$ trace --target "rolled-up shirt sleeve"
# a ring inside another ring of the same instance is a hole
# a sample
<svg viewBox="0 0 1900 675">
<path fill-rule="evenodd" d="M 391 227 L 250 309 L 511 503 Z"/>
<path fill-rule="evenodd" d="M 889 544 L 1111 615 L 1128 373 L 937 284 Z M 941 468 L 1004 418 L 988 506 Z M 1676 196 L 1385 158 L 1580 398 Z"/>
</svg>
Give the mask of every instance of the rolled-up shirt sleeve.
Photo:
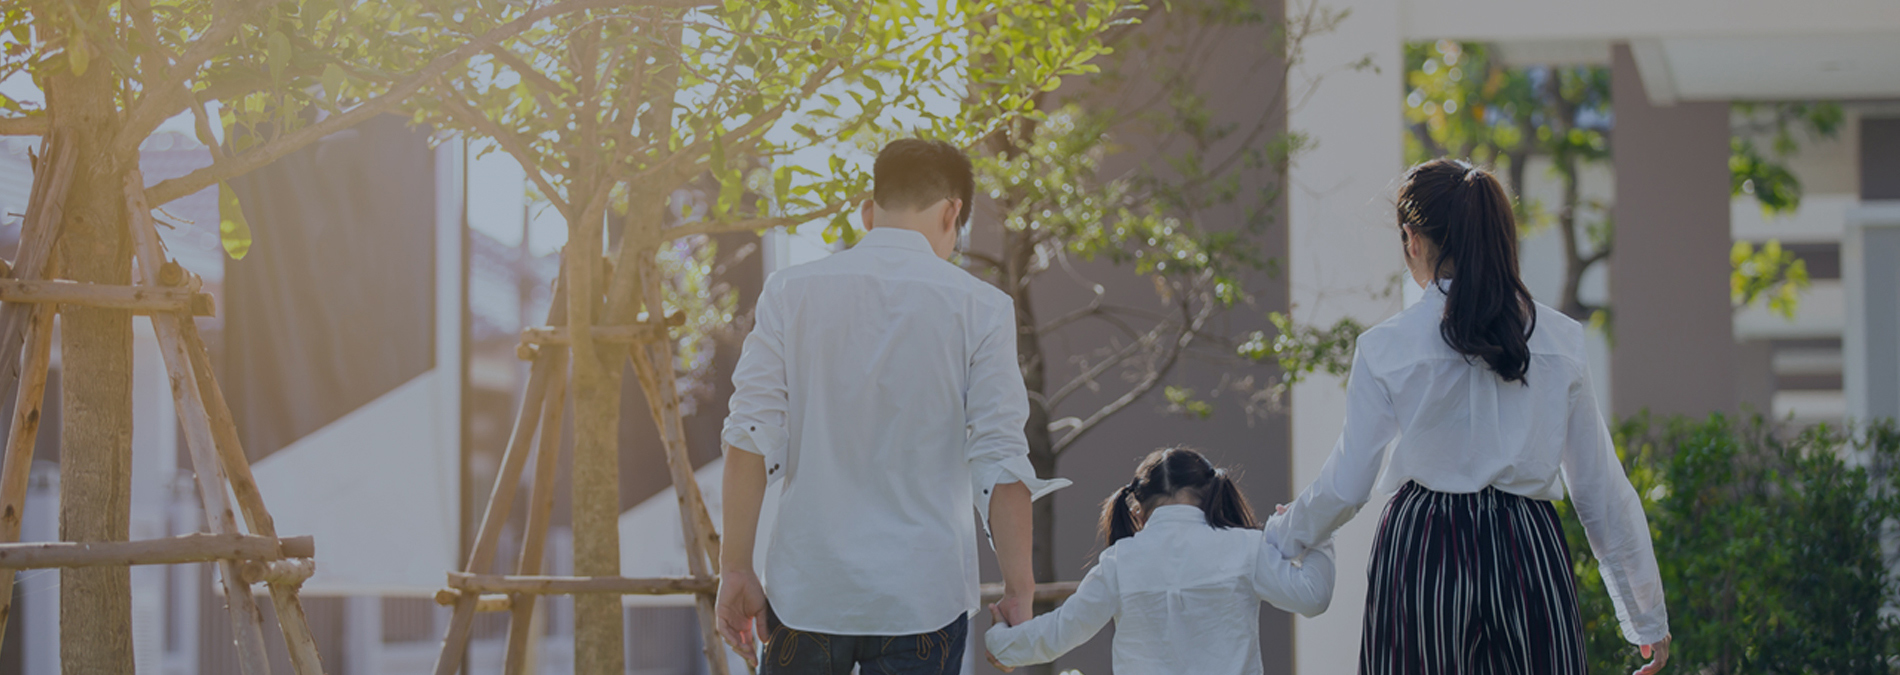
<svg viewBox="0 0 1900 675">
<path fill-rule="evenodd" d="M 1114 570 L 1115 558 L 1111 547 L 1101 554 L 1097 565 L 1090 570 L 1078 585 L 1075 593 L 1053 611 L 1013 627 L 997 622 L 985 633 L 985 646 L 998 661 L 1011 668 L 1053 661 L 1090 639 L 1104 627 L 1120 611 L 1120 595 Z"/>
<path fill-rule="evenodd" d="M 784 335 L 780 303 L 782 288 L 768 280 L 755 309 L 755 325 L 745 340 L 733 375 L 734 391 L 729 402 L 729 414 L 724 422 L 721 439 L 727 447 L 764 456 L 770 481 L 783 478 L 789 436 L 787 431 L 788 397 Z"/>
<path fill-rule="evenodd" d="M 1645 513 L 1640 500 L 1615 453 L 1614 442 L 1599 411 L 1586 373 L 1580 373 L 1570 392 L 1571 411 L 1561 463 L 1562 475 L 1572 504 L 1584 530 L 1616 612 L 1623 636 L 1632 644 L 1645 645 L 1659 642 L 1669 633 L 1664 591 Z"/>
<path fill-rule="evenodd" d="M 1369 499 L 1389 446 L 1398 433 L 1398 424 L 1390 394 L 1367 363 L 1362 336 L 1361 349 L 1356 349 L 1346 387 L 1346 413 L 1341 434 L 1316 479 L 1289 505 L 1286 514 L 1269 519 L 1265 529 L 1267 538 L 1288 557 L 1299 557 L 1307 548 L 1330 538 L 1333 532 L 1352 519 Z"/>
<path fill-rule="evenodd" d="M 968 387 L 965 393 L 967 448 L 974 501 L 986 530 L 988 526 L 991 493 L 996 485 L 1020 482 L 1030 489 L 1032 501 L 1071 484 L 1067 479 L 1039 479 L 1028 459 L 1028 446 L 1024 431 L 1028 418 L 1028 397 L 1017 358 L 1013 307 L 1006 305 L 990 315 L 970 359 Z"/>
</svg>

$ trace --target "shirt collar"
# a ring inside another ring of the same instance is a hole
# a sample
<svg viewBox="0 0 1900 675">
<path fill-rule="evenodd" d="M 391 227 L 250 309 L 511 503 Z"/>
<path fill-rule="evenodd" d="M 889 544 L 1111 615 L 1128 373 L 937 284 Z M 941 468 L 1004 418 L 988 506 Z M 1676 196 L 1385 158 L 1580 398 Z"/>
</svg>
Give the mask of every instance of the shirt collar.
<svg viewBox="0 0 1900 675">
<path fill-rule="evenodd" d="M 1144 527 L 1153 526 L 1157 524 L 1192 523 L 1206 524 L 1206 515 L 1199 507 L 1183 504 L 1170 504 L 1158 507 L 1150 513 Z"/>
<path fill-rule="evenodd" d="M 892 227 L 890 228 L 872 228 L 858 242 L 857 247 L 874 248 L 894 248 L 936 255 L 929 241 L 921 232 Z"/>
<path fill-rule="evenodd" d="M 1429 283 L 1425 284 L 1425 297 L 1443 297 L 1447 295 L 1452 282 L 1450 278 L 1441 278 Z"/>
</svg>

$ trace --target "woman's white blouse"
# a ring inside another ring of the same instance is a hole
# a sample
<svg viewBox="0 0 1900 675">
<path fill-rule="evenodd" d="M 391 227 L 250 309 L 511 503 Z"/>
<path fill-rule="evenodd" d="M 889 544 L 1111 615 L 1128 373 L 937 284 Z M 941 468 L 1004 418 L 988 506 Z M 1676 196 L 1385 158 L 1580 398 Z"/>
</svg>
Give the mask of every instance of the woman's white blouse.
<svg viewBox="0 0 1900 675">
<path fill-rule="evenodd" d="M 1312 548 L 1300 563 L 1286 558 L 1256 530 L 1210 527 L 1202 510 L 1185 504 L 1157 507 L 1140 532 L 1105 549 L 1072 596 L 1055 610 L 1012 628 L 997 622 L 986 634 L 986 647 L 1001 662 L 1011 667 L 1049 662 L 1087 641 L 1112 619 L 1118 624 L 1113 643 L 1114 671 L 1121 675 L 1194 673 L 1198 675 L 1254 675 L 1262 672 L 1258 622 L 1260 601 L 1310 616 L 1323 612 L 1330 602 L 1335 577 L 1330 540 Z"/>
<path fill-rule="evenodd" d="M 1381 493 L 1391 493 L 1408 481 L 1438 492 L 1471 493 L 1490 487 L 1533 499 L 1557 501 L 1568 491 L 1612 598 L 1625 639 L 1639 645 L 1660 641 L 1668 632 L 1663 590 L 1644 511 L 1618 459 L 1589 382 L 1582 325 L 1553 309 L 1538 303 L 1526 383 L 1506 382 L 1480 360 L 1471 361 L 1450 348 L 1439 334 L 1446 298 L 1443 281 L 1428 288 L 1422 301 L 1360 335 L 1347 386 L 1347 412 L 1341 437 L 1316 478 L 1283 515 L 1269 519 L 1266 535 L 1290 556 L 1329 537 L 1367 502 L 1376 480 Z"/>
</svg>

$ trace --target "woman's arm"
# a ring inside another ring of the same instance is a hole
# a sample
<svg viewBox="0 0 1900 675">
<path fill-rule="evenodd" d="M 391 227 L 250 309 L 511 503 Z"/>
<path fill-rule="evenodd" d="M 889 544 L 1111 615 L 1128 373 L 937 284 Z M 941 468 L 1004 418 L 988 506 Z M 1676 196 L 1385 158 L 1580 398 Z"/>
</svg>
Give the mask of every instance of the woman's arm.
<svg viewBox="0 0 1900 675">
<path fill-rule="evenodd" d="M 1561 464 L 1563 478 L 1573 506 L 1585 530 L 1591 548 L 1611 597 L 1625 638 L 1633 644 L 1649 646 L 1660 643 L 1669 635 L 1663 589 L 1645 514 L 1640 501 L 1616 455 L 1612 438 L 1597 408 L 1587 375 L 1580 372 L 1570 391 L 1571 410 Z"/>
<path fill-rule="evenodd" d="M 1012 627 L 999 622 L 992 625 L 985 636 L 986 646 L 994 659 L 1005 666 L 1013 667 L 1050 662 L 1090 639 L 1116 615 L 1119 609 L 1119 594 L 1114 572 L 1113 548 L 1103 552 L 1097 565 L 1087 573 L 1074 594 L 1052 612 Z"/>
<path fill-rule="evenodd" d="M 1347 385 L 1347 412 L 1340 437 L 1316 480 L 1301 493 L 1284 514 L 1270 518 L 1266 526 L 1266 537 L 1287 557 L 1297 557 L 1308 548 L 1328 539 L 1336 529 L 1349 521 L 1368 500 L 1389 444 L 1399 432 L 1391 397 L 1367 363 L 1364 348 L 1367 335 L 1361 338 L 1360 349 L 1356 349 Z"/>
</svg>

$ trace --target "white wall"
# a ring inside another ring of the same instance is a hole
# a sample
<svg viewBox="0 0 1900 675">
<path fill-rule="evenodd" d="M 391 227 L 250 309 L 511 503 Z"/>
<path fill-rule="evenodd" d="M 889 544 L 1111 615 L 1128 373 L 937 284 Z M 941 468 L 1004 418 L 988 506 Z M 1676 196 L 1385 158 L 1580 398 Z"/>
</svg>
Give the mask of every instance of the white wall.
<svg viewBox="0 0 1900 675">
<path fill-rule="evenodd" d="M 1348 315 L 1370 325 L 1397 311 L 1401 297 L 1391 282 L 1402 267 L 1392 221 L 1391 191 L 1402 168 L 1400 0 L 1347 0 L 1325 4 L 1326 9 L 1352 11 L 1334 32 L 1307 39 L 1305 56 L 1290 82 L 1290 100 L 1302 101 L 1302 86 L 1316 86 L 1304 103 L 1289 112 L 1289 130 L 1309 135 L 1317 146 L 1294 159 L 1289 178 L 1289 276 L 1293 317 L 1300 323 L 1326 325 Z M 1382 499 L 1377 499 L 1337 535 L 1338 579 L 1331 609 L 1316 619 L 1295 619 L 1295 670 L 1302 675 L 1355 672 L 1365 588 L 1365 568 Z M 1311 483 L 1335 442 L 1344 416 L 1344 391 L 1340 379 L 1320 376 L 1294 386 L 1292 397 L 1293 491 Z M 1373 68 L 1354 70 L 1344 68 L 1370 55 Z M 1306 3 L 1289 3 L 1290 15 Z"/>
<path fill-rule="evenodd" d="M 1565 273 L 1561 231 L 1553 220 L 1520 239 L 1520 274 L 1536 301 L 1555 307 L 1560 304 Z M 1547 158 L 1533 158 L 1527 165 L 1519 198 L 1538 203 L 1545 211 L 1554 212 L 1562 207 L 1563 184 L 1552 171 L 1552 164 Z M 1610 410 L 1609 342 L 1602 332 L 1591 329 L 1586 335 L 1591 380 L 1600 410 Z M 1608 163 L 1584 168 L 1581 173 L 1579 192 L 1584 203 L 1597 199 L 1606 205 L 1614 203 L 1614 180 Z M 1608 262 L 1598 264 L 1580 280 L 1579 294 L 1581 301 L 1592 304 L 1608 303 Z M 1579 231 L 1590 220 L 1605 218 L 1607 214 L 1585 210 L 1579 220 Z"/>
<path fill-rule="evenodd" d="M 1786 35 L 1877 32 L 1900 29 L 1900 11 L 1891 0 L 1804 0 L 1796 3 L 1783 0 L 1595 0 L 1587 3 L 1568 0 L 1403 0 L 1401 29 L 1406 39 L 1420 40 L 1445 38 L 1475 40 L 1617 38 L 1668 36 L 1705 36 Z"/>
</svg>

